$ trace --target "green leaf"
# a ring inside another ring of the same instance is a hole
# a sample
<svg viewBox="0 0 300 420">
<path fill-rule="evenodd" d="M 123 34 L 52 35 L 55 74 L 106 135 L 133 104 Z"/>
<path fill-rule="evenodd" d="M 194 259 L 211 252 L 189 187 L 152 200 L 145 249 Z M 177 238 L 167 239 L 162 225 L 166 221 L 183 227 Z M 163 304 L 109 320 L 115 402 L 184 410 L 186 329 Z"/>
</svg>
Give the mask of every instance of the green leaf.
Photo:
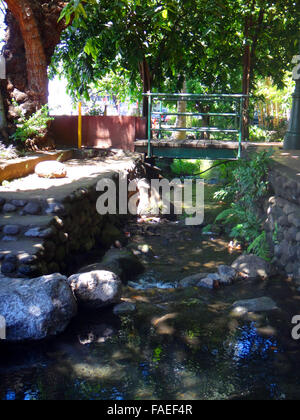
<svg viewBox="0 0 300 420">
<path fill-rule="evenodd" d="M 162 11 L 162 16 L 165 20 L 168 19 L 168 10 L 166 9 Z"/>
</svg>

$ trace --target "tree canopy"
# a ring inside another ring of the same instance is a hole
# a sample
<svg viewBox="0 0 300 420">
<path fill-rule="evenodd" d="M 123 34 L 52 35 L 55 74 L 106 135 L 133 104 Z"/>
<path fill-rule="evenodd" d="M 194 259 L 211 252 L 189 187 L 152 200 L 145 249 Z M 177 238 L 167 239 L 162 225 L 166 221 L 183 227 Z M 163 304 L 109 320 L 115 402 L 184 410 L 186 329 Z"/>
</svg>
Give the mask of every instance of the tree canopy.
<svg viewBox="0 0 300 420">
<path fill-rule="evenodd" d="M 63 13 L 65 17 L 76 14 L 72 23 L 63 34 L 62 41 L 55 54 L 53 62 L 54 69 L 58 72 L 63 72 L 69 83 L 69 90 L 75 95 L 88 97 L 89 83 L 95 83 L 111 71 L 128 74 L 133 86 L 139 80 L 143 82 L 144 91 L 167 88 L 174 91 L 181 89 L 184 79 L 196 79 L 211 92 L 249 91 L 253 82 L 257 76 L 271 76 L 278 85 L 282 84 L 286 70 L 291 68 L 291 60 L 296 51 L 299 38 L 300 4 L 292 0 L 263 1 L 259 0 L 183 0 L 87 0 L 83 2 L 72 0 Z"/>
</svg>

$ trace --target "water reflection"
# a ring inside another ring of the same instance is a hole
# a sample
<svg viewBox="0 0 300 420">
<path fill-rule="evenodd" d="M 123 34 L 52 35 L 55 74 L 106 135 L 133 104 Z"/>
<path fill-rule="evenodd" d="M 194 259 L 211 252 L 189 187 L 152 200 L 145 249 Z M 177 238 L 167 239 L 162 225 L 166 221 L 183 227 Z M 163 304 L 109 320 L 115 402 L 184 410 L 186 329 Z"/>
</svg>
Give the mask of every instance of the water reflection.
<svg viewBox="0 0 300 420">
<path fill-rule="evenodd" d="M 263 360 L 268 358 L 273 353 L 278 353 L 278 344 L 276 339 L 272 337 L 268 338 L 263 337 L 258 335 L 256 326 L 253 322 L 249 325 L 245 325 L 240 328 L 237 334 L 237 339 L 231 343 L 232 349 L 232 356 L 233 360 L 237 362 L 255 357 L 258 357 Z"/>
<path fill-rule="evenodd" d="M 154 315 L 158 317 L 165 311 L 158 307 L 155 314 L 149 314 L 149 309 L 145 303 L 141 303 L 137 314 L 119 319 L 108 313 L 103 317 L 96 313 L 74 323 L 66 334 L 57 340 L 51 342 L 42 350 L 43 362 L 41 364 L 41 354 L 35 353 L 36 360 L 20 357 L 9 362 L 15 366 L 15 370 L 8 364 L 1 366 L 0 399 L 5 400 L 22 399 L 26 400 L 45 399 L 93 400 L 106 399 L 120 400 L 135 399 L 224 399 L 260 398 L 278 399 L 288 395 L 286 383 L 290 378 L 274 368 L 278 362 L 277 355 L 283 352 L 277 339 L 260 335 L 255 322 L 241 321 L 233 326 L 226 305 L 218 315 L 213 311 L 209 311 L 200 300 L 193 305 L 185 305 L 175 300 L 172 307 L 177 317 L 167 317 L 168 326 L 173 328 L 172 335 L 161 335 L 152 322 Z M 175 311 L 180 303 L 182 309 L 180 313 Z M 190 322 L 187 329 L 187 318 Z"/>
<path fill-rule="evenodd" d="M 167 290 L 154 287 L 166 283 L 173 285 L 184 277 L 206 269 L 215 268 L 217 262 L 230 263 L 225 245 L 218 241 L 212 243 L 207 239 L 203 242 L 197 230 L 189 232 L 192 240 L 180 244 L 182 226 L 178 228 L 178 238 L 173 228 L 158 236 L 149 236 L 147 242 L 153 249 L 153 255 L 163 255 L 159 260 L 150 255 L 146 257 L 147 271 L 139 280 L 146 286 L 138 290 L 130 289 L 126 298 L 134 301 L 138 310 L 134 314 L 116 317 L 111 310 L 80 315 L 63 335 L 51 341 L 30 345 L 7 346 L 0 342 L 0 400 L 93 400 L 110 399 L 114 400 L 163 399 L 179 400 L 194 399 L 279 399 L 300 397 L 300 348 L 291 342 L 290 329 L 291 314 L 297 313 L 299 302 L 295 300 L 290 288 L 279 279 L 261 283 L 245 282 L 217 291 L 201 290 L 192 288 Z M 250 299 L 270 295 L 286 312 L 264 314 L 247 319 L 233 319 L 230 314 L 233 302 L 241 299 Z M 171 265 L 166 263 L 169 257 L 174 259 L 175 254 L 177 260 Z M 167 240 L 168 246 L 162 245 Z"/>
</svg>

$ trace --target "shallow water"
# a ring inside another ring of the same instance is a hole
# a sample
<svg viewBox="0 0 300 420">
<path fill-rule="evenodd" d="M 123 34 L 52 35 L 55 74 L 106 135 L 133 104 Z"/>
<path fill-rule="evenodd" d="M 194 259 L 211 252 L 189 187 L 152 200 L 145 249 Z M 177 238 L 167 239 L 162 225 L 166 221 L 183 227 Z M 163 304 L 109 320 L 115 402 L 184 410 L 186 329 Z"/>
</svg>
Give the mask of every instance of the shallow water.
<svg viewBox="0 0 300 420">
<path fill-rule="evenodd" d="M 280 278 L 265 282 L 259 281 L 255 282 L 245 281 L 217 291 L 202 289 L 158 289 L 136 290 L 128 287 L 124 292 L 124 298 L 137 304 L 136 313 L 119 317 L 114 316 L 111 310 L 86 314 L 81 313 L 72 323 L 64 334 L 52 340 L 34 345 L 10 345 L 0 342 L 0 400 L 27 399 L 60 400 L 126 399 L 300 399 L 300 343 L 291 339 L 291 318 L 299 312 L 300 296 L 288 281 Z M 198 228 L 187 228 L 180 224 L 132 225 L 132 247 L 142 245 L 142 249 L 148 251 L 141 255 L 147 268 L 140 283 L 174 284 L 184 277 L 202 271 L 216 271 L 216 266 L 222 263 L 231 263 L 237 256 L 228 252 L 228 243 L 225 239 L 203 236 Z M 278 304 L 279 310 L 238 319 L 231 314 L 232 304 L 237 300 L 254 298 L 268 295 Z"/>
</svg>

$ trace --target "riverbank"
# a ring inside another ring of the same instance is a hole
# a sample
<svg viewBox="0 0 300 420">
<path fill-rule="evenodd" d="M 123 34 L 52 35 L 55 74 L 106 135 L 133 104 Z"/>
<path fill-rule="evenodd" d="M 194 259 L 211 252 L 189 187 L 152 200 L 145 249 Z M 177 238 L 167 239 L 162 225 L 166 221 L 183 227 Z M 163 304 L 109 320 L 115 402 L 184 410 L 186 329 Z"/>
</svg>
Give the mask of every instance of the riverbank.
<svg viewBox="0 0 300 420">
<path fill-rule="evenodd" d="M 128 241 L 115 244 L 116 248 L 109 250 L 109 256 L 129 251 L 145 267 L 142 273 L 127 271 L 118 300 L 107 307 L 91 311 L 80 306 L 79 313 L 62 334 L 49 340 L 30 344 L 11 344 L 0 342 L 2 357 L 0 364 L 0 399 L 83 400 L 100 399 L 209 399 L 298 399 L 300 394 L 298 368 L 300 352 L 298 342 L 292 339 L 292 317 L 298 313 L 299 294 L 296 283 L 289 277 L 268 276 L 238 277 L 226 287 L 212 281 L 212 289 L 189 281 L 200 273 L 213 274 L 222 266 L 230 266 L 242 252 L 229 246 L 231 241 L 217 232 L 203 231 L 202 227 L 186 227 L 183 221 L 164 218 L 130 219 L 122 229 Z M 214 181 L 205 183 L 205 224 L 212 224 L 224 206 L 211 198 L 219 186 Z M 108 257 L 105 267 L 114 267 L 121 276 L 125 266 L 118 266 Z M 103 259 L 98 257 L 93 262 L 96 268 L 104 268 Z"/>
</svg>

